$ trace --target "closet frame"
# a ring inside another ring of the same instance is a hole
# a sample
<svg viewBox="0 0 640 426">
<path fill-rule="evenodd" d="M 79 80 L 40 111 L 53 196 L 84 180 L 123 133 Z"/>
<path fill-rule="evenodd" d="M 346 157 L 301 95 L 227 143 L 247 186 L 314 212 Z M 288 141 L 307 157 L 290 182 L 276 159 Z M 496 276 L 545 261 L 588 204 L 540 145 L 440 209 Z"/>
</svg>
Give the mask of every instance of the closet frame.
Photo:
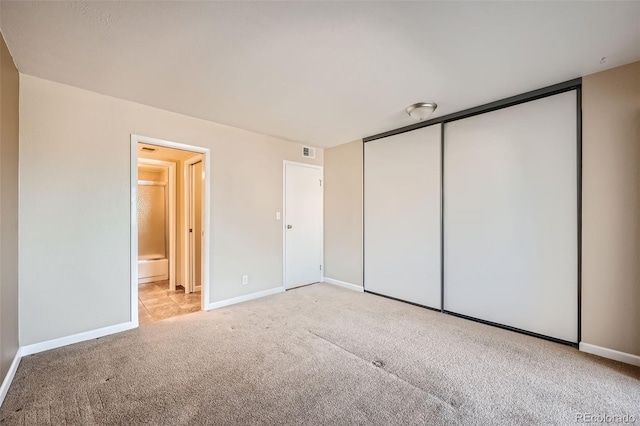
<svg viewBox="0 0 640 426">
<path fill-rule="evenodd" d="M 376 140 L 408 132 L 441 123 L 440 154 L 440 276 L 441 303 L 440 312 L 446 314 L 539 338 L 574 347 L 578 347 L 581 337 L 581 328 L 582 268 L 582 77 L 571 80 L 496 101 L 446 115 L 363 138 L 363 144 Z M 502 324 L 451 312 L 444 309 L 445 303 L 445 251 L 444 213 L 445 203 L 445 132 L 446 124 L 452 122 L 548 97 L 568 92 L 576 90 L 576 129 L 577 211 L 577 317 L 577 342 L 571 342 Z M 366 259 L 364 251 L 366 235 L 364 223 L 365 219 L 364 205 L 365 189 L 365 150 L 363 145 L 363 263 L 362 267 L 364 292 L 373 294 L 433 310 L 433 308 L 368 291 L 366 287 L 365 265 Z"/>
</svg>

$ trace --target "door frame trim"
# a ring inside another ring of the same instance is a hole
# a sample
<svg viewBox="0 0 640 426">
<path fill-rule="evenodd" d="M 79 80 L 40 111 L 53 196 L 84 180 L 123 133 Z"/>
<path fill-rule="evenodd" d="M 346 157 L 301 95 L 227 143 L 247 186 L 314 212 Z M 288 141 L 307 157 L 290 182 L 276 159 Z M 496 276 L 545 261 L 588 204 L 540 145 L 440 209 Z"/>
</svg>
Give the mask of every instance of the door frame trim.
<svg viewBox="0 0 640 426">
<path fill-rule="evenodd" d="M 322 189 L 320 203 L 321 201 L 320 236 L 320 258 L 321 268 L 319 277 L 320 281 L 318 282 L 322 282 L 324 275 L 324 167 L 317 165 L 286 160 L 283 160 L 283 174 L 282 183 L 283 187 L 282 210 L 282 221 L 281 225 L 282 231 L 282 267 L 282 287 L 285 292 L 287 290 L 286 281 L 286 197 L 286 169 L 287 165 L 299 166 L 321 170 Z"/>
<path fill-rule="evenodd" d="M 202 154 L 205 168 L 204 197 L 204 224 L 203 228 L 204 236 L 203 262 L 204 278 L 201 294 L 201 310 L 206 310 L 210 300 L 211 284 L 210 274 L 211 266 L 210 245 L 211 193 L 211 150 L 207 148 L 138 135 L 131 133 L 130 138 L 130 255 L 130 288 L 131 292 L 130 309 L 130 317 L 133 328 L 139 327 L 138 306 L 138 270 L 137 266 L 138 256 L 138 245 L 137 194 L 138 172 L 137 168 L 138 160 L 138 144 L 143 143 L 162 147 L 182 150 Z"/>
</svg>

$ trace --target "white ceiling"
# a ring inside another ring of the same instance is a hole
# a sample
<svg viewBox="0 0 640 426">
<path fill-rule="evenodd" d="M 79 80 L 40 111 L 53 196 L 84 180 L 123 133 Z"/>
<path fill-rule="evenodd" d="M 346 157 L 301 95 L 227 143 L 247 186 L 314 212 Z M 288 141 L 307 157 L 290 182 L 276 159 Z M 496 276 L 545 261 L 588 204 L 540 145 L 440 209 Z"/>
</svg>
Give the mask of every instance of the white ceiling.
<svg viewBox="0 0 640 426">
<path fill-rule="evenodd" d="M 627 63 L 640 60 L 640 2 L 411 2 L 100 2 L 0 2 L 0 27 L 20 72 L 184 114 L 325 148 L 412 123 L 403 108 L 417 101 L 438 102 L 435 117 Z"/>
</svg>

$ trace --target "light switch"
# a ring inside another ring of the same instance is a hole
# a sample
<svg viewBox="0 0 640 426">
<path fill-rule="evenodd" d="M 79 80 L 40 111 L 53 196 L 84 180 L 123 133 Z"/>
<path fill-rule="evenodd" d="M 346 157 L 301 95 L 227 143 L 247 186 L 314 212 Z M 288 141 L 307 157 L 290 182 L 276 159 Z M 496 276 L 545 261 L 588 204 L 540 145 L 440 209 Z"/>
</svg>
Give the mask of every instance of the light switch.
<svg viewBox="0 0 640 426">
<path fill-rule="evenodd" d="M 281 219 L 281 214 L 280 212 L 276 212 L 276 219 L 279 220 Z"/>
</svg>

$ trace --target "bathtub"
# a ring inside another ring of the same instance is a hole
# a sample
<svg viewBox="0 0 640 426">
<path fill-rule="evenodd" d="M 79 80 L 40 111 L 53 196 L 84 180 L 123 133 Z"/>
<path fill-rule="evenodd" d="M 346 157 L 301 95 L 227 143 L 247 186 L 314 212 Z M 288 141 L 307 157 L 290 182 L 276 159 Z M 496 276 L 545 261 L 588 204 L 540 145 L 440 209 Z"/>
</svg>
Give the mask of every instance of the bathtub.
<svg viewBox="0 0 640 426">
<path fill-rule="evenodd" d="M 145 256 L 140 256 L 138 260 L 138 283 L 141 284 L 157 281 L 168 280 L 169 264 L 168 259 L 162 255 L 147 255 Z"/>
</svg>

